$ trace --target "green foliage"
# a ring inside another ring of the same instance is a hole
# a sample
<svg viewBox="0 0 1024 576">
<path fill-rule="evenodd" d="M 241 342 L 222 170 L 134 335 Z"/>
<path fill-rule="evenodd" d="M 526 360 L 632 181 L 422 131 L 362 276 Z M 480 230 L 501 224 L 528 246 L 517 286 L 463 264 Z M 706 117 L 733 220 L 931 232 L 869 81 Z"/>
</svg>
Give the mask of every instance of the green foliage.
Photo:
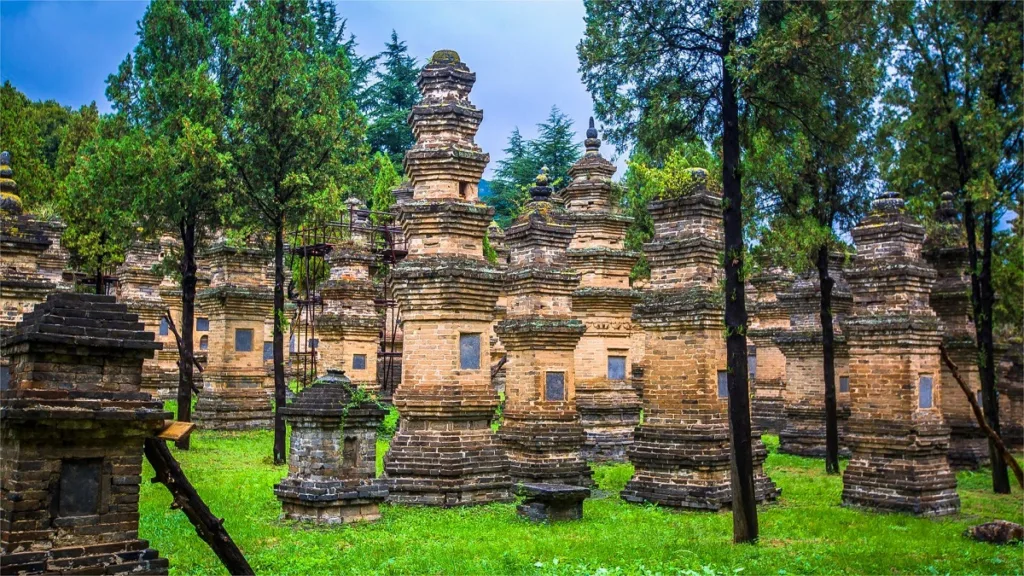
<svg viewBox="0 0 1024 576">
<path fill-rule="evenodd" d="M 1012 222 L 1010 230 L 1003 230 L 995 233 L 993 254 L 992 281 L 995 292 L 1001 296 L 994 304 L 994 327 L 1003 338 L 1014 337 L 1018 339 L 1024 337 L 1024 262 L 1024 227 L 1022 223 L 1024 211 L 1019 205 L 1016 210 L 1017 218 Z"/>
<path fill-rule="evenodd" d="M 533 524 L 517 517 L 514 504 L 445 509 L 385 505 L 378 523 L 327 527 L 278 520 L 282 509 L 271 489 L 288 471 L 269 462 L 270 431 L 227 433 L 197 431 L 188 453 L 171 448 L 198 492 L 244 552 L 257 573 L 282 574 L 650 574 L 732 573 L 755 574 L 823 573 L 828 574 L 1014 573 L 1019 567 L 1021 547 L 977 543 L 961 536 L 967 526 L 997 518 L 1022 522 L 1022 492 L 1007 496 L 988 494 L 983 472 L 958 473 L 962 515 L 940 520 L 897 514 L 878 514 L 841 507 L 841 477 L 825 475 L 818 460 L 770 453 L 764 468 L 782 490 L 781 502 L 760 507 L 761 539 L 758 546 L 736 546 L 731 541 L 731 513 L 685 512 L 626 503 L 616 496 L 630 474 L 630 465 L 595 466 L 596 487 L 610 495 L 586 500 L 584 521 L 547 525 Z M 143 482 L 140 497 L 140 535 L 169 560 L 177 574 L 224 574 L 224 569 L 181 512 L 170 509 L 171 497 L 163 485 Z M 378 458 L 388 445 L 384 437 L 378 439 Z M 142 478 L 154 475 L 147 463 Z"/>
<path fill-rule="evenodd" d="M 392 190 L 401 184 L 401 177 L 395 169 L 389 156 L 381 152 L 376 152 L 372 160 L 376 167 L 376 174 L 369 204 L 370 209 L 375 212 L 389 212 L 395 204 L 396 200 Z M 375 224 L 381 224 L 391 219 L 383 215 L 374 213 L 371 218 Z"/>
<path fill-rule="evenodd" d="M 498 256 L 490 240 L 489 229 L 485 234 L 483 240 L 483 255 L 490 264 L 497 264 Z"/>
<path fill-rule="evenodd" d="M 569 182 L 568 171 L 581 155 L 581 143 L 572 141 L 575 135 L 572 120 L 554 105 L 546 121 L 537 125 L 538 137 L 534 140 L 524 139 L 517 127 L 510 135 L 504 158 L 498 161 L 494 177 L 490 182 L 493 193 L 484 200 L 495 209 L 495 220 L 505 229 L 511 224 L 530 200 L 529 191 L 542 167 L 548 167 L 549 185 L 556 189 L 566 186 Z"/>
<path fill-rule="evenodd" d="M 369 102 L 367 113 L 370 123 L 367 133 L 367 140 L 372 152 L 381 152 L 389 156 L 393 165 L 402 165 L 405 152 L 414 144 L 414 138 L 407 120 L 413 106 L 419 102 L 421 97 L 416 84 L 420 70 L 415 59 L 407 54 L 407 45 L 399 40 L 396 32 L 392 30 L 390 41 L 386 44 L 385 51 L 374 57 L 378 66 L 375 72 L 377 80 L 368 90 Z"/>
<path fill-rule="evenodd" d="M 62 133 L 72 114 L 70 109 L 51 101 L 32 102 L 7 80 L 0 89 L 0 149 L 11 152 L 15 179 L 18 184 L 18 193 L 27 212 L 48 213 L 51 209 L 58 179 L 54 175 Z"/>
</svg>

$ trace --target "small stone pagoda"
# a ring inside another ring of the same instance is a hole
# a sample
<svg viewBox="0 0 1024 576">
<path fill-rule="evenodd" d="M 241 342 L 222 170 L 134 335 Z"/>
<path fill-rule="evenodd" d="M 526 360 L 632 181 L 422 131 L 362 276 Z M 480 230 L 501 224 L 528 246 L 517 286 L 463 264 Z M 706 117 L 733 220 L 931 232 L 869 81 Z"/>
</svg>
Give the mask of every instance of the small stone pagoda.
<svg viewBox="0 0 1024 576">
<path fill-rule="evenodd" d="M 780 267 L 772 267 L 752 277 L 750 283 L 756 292 L 754 297 L 748 338 L 756 350 L 747 360 L 753 366 L 750 379 L 752 384 L 751 412 L 752 424 L 763 431 L 777 434 L 782 431 L 786 422 L 783 396 L 785 390 L 786 358 L 775 344 L 774 337 L 790 327 L 789 313 L 778 302 L 777 293 L 788 289 L 795 277 L 787 270 Z"/>
<path fill-rule="evenodd" d="M 342 370 L 357 386 L 369 389 L 377 386 L 377 356 L 379 345 L 381 322 L 374 304 L 376 293 L 370 272 L 374 257 L 364 239 L 353 239 L 346 242 L 334 244 L 324 260 L 329 269 L 329 277 L 320 287 L 320 293 L 323 303 L 323 313 L 317 316 L 315 338 L 319 340 L 317 370 L 322 374 L 331 369 Z"/>
<path fill-rule="evenodd" d="M 844 324 L 850 353 L 850 392 L 851 410 L 846 439 L 852 455 L 844 474 L 843 505 L 908 512 L 920 515 L 943 515 L 958 512 L 960 503 L 956 490 L 956 479 L 948 464 L 949 429 L 944 420 L 939 346 L 942 340 L 942 326 L 928 302 L 937 272 L 921 258 L 925 230 L 906 213 L 903 200 L 896 193 L 885 193 L 873 201 L 869 215 L 851 232 L 859 250 L 847 275 L 853 296 L 852 314 Z"/>
<path fill-rule="evenodd" d="M 273 490 L 282 503 L 284 519 L 331 524 L 378 520 L 380 516 L 379 505 L 387 497 L 387 490 L 376 479 L 376 441 L 377 429 L 387 412 L 339 370 L 329 369 L 327 375 L 306 388 L 281 412 L 291 426 L 289 462 L 289 473 Z"/>
<path fill-rule="evenodd" d="M 581 453 L 584 436 L 576 406 L 575 365 L 574 353 L 585 326 L 571 315 L 572 294 L 579 282 L 579 275 L 568 269 L 566 250 L 573 235 L 573 230 L 554 214 L 555 209 L 549 201 L 552 190 L 547 184 L 547 174 L 541 173 L 531 191 L 531 201 L 507 233 L 512 255 L 505 283 L 509 301 L 507 317 L 495 328 L 508 354 L 503 421 L 499 434 L 508 449 L 511 476 L 514 482 L 590 485 L 590 470 Z"/>
<path fill-rule="evenodd" d="M 0 429 L 5 458 L 0 472 L 0 560 L 4 574 L 75 573 L 104 574 L 167 574 L 168 562 L 138 537 L 140 488 L 144 440 L 164 427 L 164 420 L 172 417 L 148 394 L 140 391 L 143 363 L 160 347 L 136 316 L 110 295 L 52 294 L 32 312 L 0 344 L 4 356 L 10 358 L 11 386 L 0 395 Z"/>
<path fill-rule="evenodd" d="M 826 419 L 823 344 L 823 335 L 820 313 L 820 283 L 817 270 L 813 269 L 798 276 L 791 286 L 777 294 L 779 306 L 790 314 L 790 327 L 776 334 L 772 340 L 785 357 L 785 374 L 786 382 L 784 394 L 785 425 L 780 434 L 779 452 L 809 457 L 826 457 Z M 831 296 L 834 334 L 834 381 L 836 396 L 840 456 L 846 457 L 850 453 L 843 441 L 845 423 L 849 416 L 849 352 L 841 326 L 852 305 L 852 297 L 843 273 L 845 254 L 830 254 L 829 273 L 834 283 Z"/>
<path fill-rule="evenodd" d="M 631 337 L 637 330 L 631 319 L 632 306 L 639 300 L 639 292 L 630 289 L 629 274 L 639 255 L 624 248 L 624 240 L 631 218 L 618 213 L 612 201 L 614 165 L 599 155 L 600 142 L 592 117 L 585 142 L 586 154 L 568 170 L 571 181 L 561 194 L 575 231 L 568 253 L 570 267 L 581 274 L 580 287 L 574 292 L 572 306 L 574 316 L 582 321 L 587 328 L 576 351 L 576 402 L 586 433 L 584 456 L 589 460 L 624 461 L 627 449 L 633 438 L 633 429 L 639 424 L 641 405 L 637 392 L 630 382 L 634 360 L 631 350 Z"/>
<path fill-rule="evenodd" d="M 399 206 L 399 219 L 407 242 L 408 256 L 393 269 L 394 293 L 399 309 L 403 334 L 403 376 L 393 400 L 402 417 L 384 464 L 391 500 L 402 503 L 444 506 L 466 505 L 509 500 L 511 487 L 506 452 L 490 426 L 499 402 L 490 380 L 488 335 L 502 281 L 501 272 L 488 264 L 483 253 L 483 239 L 494 210 L 478 201 L 478 182 L 490 157 L 472 140 L 484 115 L 467 99 L 476 77 L 453 50 L 437 51 L 422 70 L 417 84 L 423 96 L 421 103 L 413 107 L 409 119 L 417 143 L 405 155 L 404 168 L 414 190 L 413 199 Z"/>
<path fill-rule="evenodd" d="M 207 362 L 203 377 L 203 391 L 198 398 L 194 414 L 196 425 L 206 429 L 234 430 L 271 427 L 273 419 L 272 389 L 267 387 L 263 355 L 263 339 L 266 318 L 272 317 L 273 303 L 272 287 L 267 286 L 267 253 L 252 246 L 237 247 L 220 240 L 203 254 L 211 270 L 209 287 L 197 292 L 197 302 L 204 316 L 197 315 L 196 338 L 202 348 L 202 338 L 207 337 Z"/>
<path fill-rule="evenodd" d="M 643 246 L 651 266 L 650 290 L 635 308 L 633 316 L 646 331 L 644 421 L 637 429 L 628 455 L 636 470 L 621 495 L 629 502 L 648 502 L 680 508 L 718 510 L 731 505 L 731 445 L 728 415 L 727 354 L 724 332 L 724 304 L 721 285 L 723 271 L 720 261 L 725 246 L 720 192 L 707 189 L 707 171 L 695 168 L 690 172 L 691 189 L 671 198 L 650 202 L 649 207 L 656 231 L 652 242 Z M 761 468 L 767 453 L 758 434 L 751 438 L 756 501 L 775 500 L 779 492 Z"/>
<path fill-rule="evenodd" d="M 931 289 L 929 300 L 931 307 L 939 317 L 944 327 L 942 343 L 978 402 L 982 406 L 975 328 L 971 315 L 969 262 L 965 231 L 958 218 L 953 193 L 946 192 L 942 194 L 934 229 L 927 234 L 924 245 L 924 258 L 936 269 L 937 277 Z M 941 382 L 943 398 L 942 413 L 950 429 L 949 460 L 952 467 L 975 469 L 987 463 L 989 458 L 987 437 L 978 424 L 969 401 L 947 367 L 941 363 Z"/>
<path fill-rule="evenodd" d="M 140 241 L 133 244 L 126 254 L 124 263 L 117 268 L 117 299 L 127 305 L 129 310 L 137 315 L 147 331 L 155 334 L 167 350 L 168 355 L 177 358 L 176 344 L 163 317 L 166 309 L 160 294 L 160 286 L 164 279 L 163 274 L 153 269 L 162 262 L 162 249 L 159 241 L 149 242 Z M 159 357 L 162 350 L 143 363 L 143 371 L 142 390 L 159 398 L 162 385 L 162 371 Z"/>
</svg>

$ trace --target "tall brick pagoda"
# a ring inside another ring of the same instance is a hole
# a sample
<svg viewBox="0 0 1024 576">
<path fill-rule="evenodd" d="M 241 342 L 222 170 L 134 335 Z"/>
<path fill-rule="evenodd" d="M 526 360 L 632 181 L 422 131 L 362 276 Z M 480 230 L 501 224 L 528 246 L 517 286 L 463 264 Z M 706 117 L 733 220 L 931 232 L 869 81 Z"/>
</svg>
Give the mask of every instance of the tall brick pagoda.
<svg viewBox="0 0 1024 576">
<path fill-rule="evenodd" d="M 823 338 L 820 314 L 820 285 L 817 269 L 812 269 L 798 276 L 791 286 L 777 294 L 779 305 L 790 314 L 790 327 L 774 336 L 774 343 L 785 357 L 785 372 L 786 384 L 784 393 L 785 425 L 780 434 L 779 452 L 810 457 L 824 457 L 826 453 L 826 427 Z M 852 297 L 843 273 L 845 254 L 830 254 L 830 275 L 834 282 L 831 299 L 832 304 L 834 339 L 834 367 L 840 456 L 848 456 L 849 452 L 843 441 L 845 423 L 849 416 L 849 352 L 841 326 L 852 305 Z"/>
<path fill-rule="evenodd" d="M 267 284 L 266 266 L 269 258 L 265 251 L 249 246 L 238 247 L 222 241 L 214 244 L 203 254 L 211 269 L 209 287 L 198 292 L 197 301 L 207 323 L 200 328 L 197 315 L 197 343 L 206 335 L 208 344 L 206 369 L 203 375 L 204 388 L 197 401 L 194 416 L 200 428 L 233 430 L 271 427 L 273 419 L 272 390 L 267 387 L 262 345 L 266 319 L 272 317 L 273 303 L 272 291 Z"/>
<path fill-rule="evenodd" d="M 851 232 L 859 250 L 847 275 L 853 296 L 853 310 L 845 325 L 850 353 L 851 414 L 847 427 L 847 442 L 851 450 L 851 459 L 844 473 L 843 505 L 908 512 L 921 515 L 943 515 L 958 512 L 960 503 L 956 490 L 956 479 L 948 464 L 949 430 L 942 413 L 943 400 L 939 346 L 942 340 L 942 325 L 928 302 L 937 273 L 921 256 L 925 230 L 905 212 L 904 202 L 896 193 L 885 193 L 873 201 L 869 215 Z"/>
<path fill-rule="evenodd" d="M 0 427 L 5 456 L 0 472 L 0 559 L 3 574 L 75 573 L 80 574 L 167 574 L 168 562 L 139 537 L 139 500 L 144 440 L 164 427 L 164 421 L 172 415 L 147 393 L 140 392 L 143 363 L 159 346 L 137 317 L 110 295 L 53 294 L 40 304 L 0 344 L 4 356 L 11 359 L 11 389 L 1 392 Z"/>
<path fill-rule="evenodd" d="M 505 393 L 506 368 L 502 361 L 506 356 L 506 350 L 503 343 L 498 337 L 495 330 L 498 324 L 505 319 L 507 311 L 507 295 L 504 285 L 496 302 L 494 320 L 491 325 L 490 340 L 491 347 L 490 362 L 492 368 L 491 379 L 492 385 L 499 394 Z M 506 240 L 506 235 L 496 221 L 491 221 L 487 233 L 488 240 L 496 255 L 496 267 L 503 272 L 507 270 L 510 256 L 509 250 Z"/>
<path fill-rule="evenodd" d="M 139 241 L 132 244 L 126 254 L 124 263 L 117 268 L 117 296 L 119 301 L 127 305 L 130 311 L 136 314 L 147 330 L 157 335 L 170 355 L 177 359 L 176 346 L 163 317 L 165 309 L 160 293 L 160 287 L 164 277 L 161 273 L 154 271 L 154 266 L 160 265 L 162 258 L 160 241 L 147 242 Z M 143 363 L 143 371 L 142 390 L 159 397 L 163 381 L 159 355 L 159 351 Z"/>
<path fill-rule="evenodd" d="M 965 231 L 957 216 L 953 193 L 946 192 L 942 194 L 934 229 L 926 236 L 923 256 L 937 271 L 937 279 L 931 289 L 929 303 L 944 325 L 943 343 L 948 353 L 981 405 L 981 386 L 977 363 L 978 354 L 974 324 L 971 315 L 969 261 Z M 942 411 L 945 419 L 950 428 L 949 460 L 953 467 L 975 469 L 989 462 L 988 442 L 985 434 L 978 425 L 969 402 L 948 368 L 942 363 L 941 383 L 943 396 Z"/>
<path fill-rule="evenodd" d="M 552 190 L 547 184 L 547 175 L 542 172 L 531 192 L 531 201 L 507 233 L 511 256 L 505 284 L 508 297 L 508 317 L 497 325 L 496 331 L 508 354 L 503 421 L 499 434 L 508 449 L 512 481 L 584 485 L 590 485 L 590 469 L 581 455 L 584 433 L 576 407 L 575 364 L 574 352 L 586 326 L 571 314 L 572 295 L 579 282 L 579 275 L 568 268 L 566 251 L 573 235 L 572 229 L 553 213 L 557 210 L 549 201 Z"/>
<path fill-rule="evenodd" d="M 483 255 L 483 238 L 494 211 L 479 201 L 477 187 L 489 157 L 472 140 L 484 115 L 467 99 L 476 77 L 453 50 L 440 50 L 433 55 L 420 74 L 418 86 L 424 98 L 413 108 L 409 119 L 417 142 L 405 155 L 404 168 L 414 190 L 413 199 L 399 205 L 399 219 L 407 241 L 408 256 L 393 269 L 394 293 L 398 304 L 404 338 L 402 379 L 393 399 L 402 416 L 385 463 L 391 500 L 404 503 L 443 506 L 469 505 L 510 499 L 507 453 L 489 426 L 499 401 L 490 381 L 488 334 L 502 280 L 500 271 L 490 266 Z"/>
<path fill-rule="evenodd" d="M 721 284 L 723 273 L 720 261 L 724 247 L 724 227 L 722 221 L 721 192 L 707 189 L 707 172 L 702 169 L 691 170 L 692 188 L 675 197 L 649 203 L 655 230 L 653 241 L 643 247 L 651 266 L 651 288 L 634 310 L 634 317 L 646 331 L 644 422 L 636 428 L 634 442 L 628 453 L 636 471 L 622 493 L 624 500 L 691 509 L 718 510 L 729 506 L 732 500 L 726 342 L 723 334 L 724 306 Z M 752 438 L 756 500 L 774 500 L 779 493 L 761 468 L 767 453 L 758 435 Z"/>
<path fill-rule="evenodd" d="M 631 335 L 637 331 L 631 319 L 632 306 L 639 300 L 639 292 L 630 289 L 629 274 L 639 255 L 624 248 L 626 230 L 632 219 L 618 213 L 612 202 L 614 165 L 599 155 L 600 141 L 591 117 L 585 142 L 586 154 L 568 170 L 571 181 L 561 194 L 575 231 L 568 253 L 570 266 L 581 274 L 580 287 L 573 293 L 573 314 L 584 323 L 587 329 L 577 348 L 576 357 L 577 406 L 586 432 L 584 455 L 591 460 L 623 461 L 633 437 L 633 430 L 639 423 L 641 406 L 638 394 L 629 381 L 635 359 L 631 353 Z"/>
<path fill-rule="evenodd" d="M 785 425 L 784 396 L 786 371 L 786 358 L 775 344 L 774 337 L 790 327 L 789 313 L 778 303 L 777 294 L 787 289 L 794 280 L 794 275 L 782 267 L 772 267 L 750 278 L 750 283 L 756 292 L 754 296 L 748 339 L 755 347 L 755 354 L 749 359 L 754 365 L 751 381 L 752 385 L 751 412 L 752 424 L 763 431 L 778 434 Z"/>
</svg>

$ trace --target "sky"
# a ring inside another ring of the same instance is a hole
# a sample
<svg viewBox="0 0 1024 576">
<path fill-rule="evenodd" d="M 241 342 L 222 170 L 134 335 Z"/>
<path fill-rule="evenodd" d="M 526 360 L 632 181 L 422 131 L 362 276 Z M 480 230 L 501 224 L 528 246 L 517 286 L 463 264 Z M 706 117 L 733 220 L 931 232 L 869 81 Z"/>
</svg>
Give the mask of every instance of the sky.
<svg viewBox="0 0 1024 576">
<path fill-rule="evenodd" d="M 409 52 L 422 65 L 437 49 L 455 49 L 478 78 L 469 99 L 485 113 L 476 141 L 492 158 L 484 177 L 489 179 L 513 128 L 518 127 L 526 139 L 536 136 L 536 124 L 545 120 L 554 104 L 575 121 L 578 138 L 581 143 L 593 105 L 578 72 L 576 46 L 584 32 L 584 10 L 581 2 L 415 1 L 338 1 L 339 11 L 359 44 L 357 52 L 366 55 L 382 52 L 393 28 L 408 46 Z M 54 100 L 74 108 L 95 101 L 103 112 L 111 111 L 104 94 L 106 79 L 136 44 L 137 22 L 145 12 L 146 2 L 126 1 L 82 2 L 24 2 L 0 0 L 0 81 L 9 81 L 32 100 Z M 605 143 L 601 153 L 613 159 L 613 147 Z M 623 169 L 623 159 L 618 159 L 619 175 Z"/>
</svg>

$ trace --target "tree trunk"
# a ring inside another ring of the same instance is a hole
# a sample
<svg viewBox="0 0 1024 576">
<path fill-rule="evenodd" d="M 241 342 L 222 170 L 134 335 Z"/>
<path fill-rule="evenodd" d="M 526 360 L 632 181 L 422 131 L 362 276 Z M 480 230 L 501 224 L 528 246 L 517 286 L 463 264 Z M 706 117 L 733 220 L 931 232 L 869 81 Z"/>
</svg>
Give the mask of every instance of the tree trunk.
<svg viewBox="0 0 1024 576">
<path fill-rule="evenodd" d="M 950 130 L 956 156 L 961 197 L 964 203 L 964 222 L 966 230 L 971 280 L 971 298 L 978 350 L 978 363 L 985 416 L 995 433 L 1000 435 L 998 397 L 995 385 L 994 344 L 993 335 L 993 311 L 994 297 L 991 274 L 994 220 L 991 207 L 986 207 L 983 217 L 982 244 L 980 251 L 977 242 L 977 225 L 974 202 L 966 188 L 970 178 L 970 162 L 967 149 L 960 134 L 959 127 L 955 122 L 950 122 Z M 1010 494 L 1010 485 L 1007 466 L 995 444 L 990 439 L 989 447 L 994 493 Z"/>
<path fill-rule="evenodd" d="M 735 38 L 735 23 L 728 17 L 723 23 L 722 64 L 723 174 L 722 178 L 725 256 L 725 319 L 727 335 L 727 356 L 729 404 L 729 424 L 732 443 L 731 461 L 732 467 L 731 488 L 732 496 L 734 543 L 755 542 L 758 537 L 758 526 L 754 487 L 746 331 L 747 319 L 742 271 L 744 254 L 742 217 L 742 193 L 739 169 L 740 151 L 737 96 L 732 74 L 726 59 Z"/>
<path fill-rule="evenodd" d="M 274 461 L 276 465 L 286 464 L 286 425 L 283 415 L 280 411 L 286 405 L 286 386 L 284 370 L 284 352 L 283 329 L 282 323 L 284 318 L 284 220 L 283 216 L 278 218 L 275 229 L 275 243 L 274 264 L 275 272 L 274 295 L 273 351 L 274 357 L 274 398 L 275 404 L 274 427 Z"/>
<path fill-rule="evenodd" d="M 102 266 L 98 264 L 97 266 L 95 280 L 95 294 L 99 295 L 103 295 L 105 293 L 104 289 L 103 274 Z"/>
<path fill-rule="evenodd" d="M 833 316 L 831 311 L 834 282 L 829 273 L 829 257 L 827 244 L 818 248 L 817 260 L 820 294 L 820 317 L 822 332 L 826 441 L 826 453 L 825 462 L 827 474 L 839 474 L 839 449 L 837 403 L 835 380 L 835 352 Z"/>
<path fill-rule="evenodd" d="M 181 509 L 195 528 L 201 539 L 208 544 L 224 565 L 230 575 L 254 575 L 253 571 L 246 559 L 223 526 L 223 520 L 214 516 L 186 477 L 163 440 L 155 438 L 145 438 L 144 453 L 154 469 L 155 475 L 152 481 L 164 484 L 172 494 L 172 509 Z"/>
<path fill-rule="evenodd" d="M 184 220 L 179 224 L 183 247 L 180 265 L 182 278 L 181 348 L 179 352 L 179 381 L 177 393 L 177 421 L 191 422 L 191 411 L 192 391 L 194 387 L 194 370 L 193 366 L 194 346 L 194 307 L 197 281 L 196 276 L 197 269 L 196 260 L 196 232 L 194 222 Z M 183 450 L 188 450 L 190 446 L 190 435 L 176 442 L 176 447 Z"/>
</svg>

